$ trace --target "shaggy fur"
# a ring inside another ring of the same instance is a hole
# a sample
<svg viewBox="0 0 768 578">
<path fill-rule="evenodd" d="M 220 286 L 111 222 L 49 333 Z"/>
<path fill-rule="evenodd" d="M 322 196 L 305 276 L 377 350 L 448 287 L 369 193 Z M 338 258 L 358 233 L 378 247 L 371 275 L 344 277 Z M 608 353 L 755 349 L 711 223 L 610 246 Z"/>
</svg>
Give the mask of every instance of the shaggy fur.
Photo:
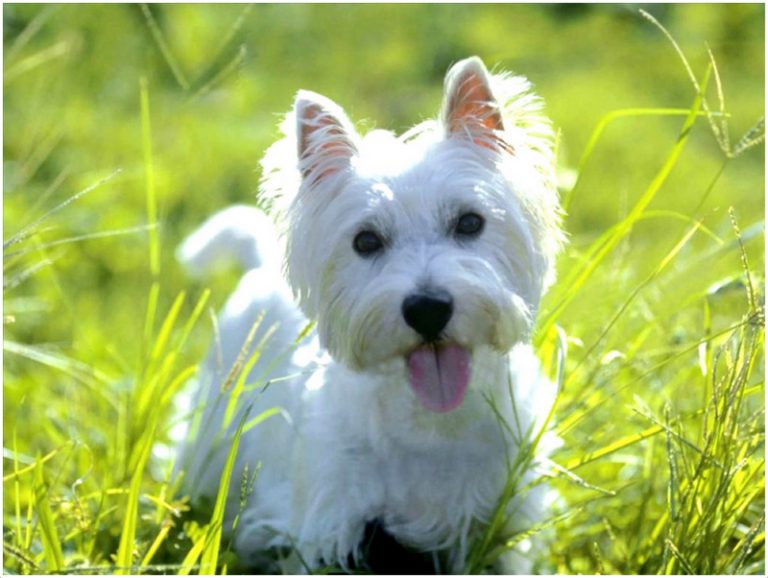
<svg viewBox="0 0 768 578">
<path fill-rule="evenodd" d="M 440 118 L 417 126 L 400 137 L 379 129 L 361 137 L 340 106 L 317 94 L 301 90 L 283 126 L 284 138 L 269 149 L 263 162 L 262 200 L 271 201 L 285 235 L 285 282 L 281 274 L 276 232 L 261 212 L 236 206 L 213 217 L 180 248 L 180 257 L 195 270 L 205 269 L 227 252 L 239 257 L 248 270 L 220 316 L 219 335 L 200 374 L 194 440 L 185 444 L 181 461 L 192 496 L 215 496 L 231 435 L 246 404 L 256 403 L 250 417 L 275 406 L 283 411 L 244 433 L 230 494 L 227 529 L 238 510 L 241 471 L 259 472 L 237 526 L 234 545 L 242 558 L 263 565 L 266 551 L 294 548 L 310 569 L 333 563 L 345 568 L 359 564 L 366 530 L 373 522 L 397 542 L 413 550 L 436 553 L 436 571 L 462 571 L 471 542 L 491 516 L 508 477 L 507 464 L 514 458 L 527 431 L 547 417 L 554 399 L 554 386 L 543 377 L 528 341 L 541 296 L 554 277 L 553 262 L 562 240 L 555 184 L 550 126 L 524 78 L 489 74 L 477 57 L 458 62 L 447 74 Z M 447 295 L 449 318 L 435 340 L 416 328 L 405 312 L 409 297 Z M 530 528 L 546 510 L 546 492 L 541 486 L 511 499 L 508 531 Z M 255 322 L 260 319 L 249 349 L 261 351 L 242 393 L 227 378 Z M 526 573 L 531 568 L 519 550 L 505 557 L 498 570 Z M 381 246 L 366 255 L 355 248 L 359 234 L 374 235 Z M 458 222 L 468 214 L 481 217 L 481 231 L 464 234 Z M 316 332 L 296 343 L 309 318 L 316 323 Z M 540 444 L 540 462 L 553 443 Z M 530 470 L 522 481 L 536 477 Z"/>
</svg>

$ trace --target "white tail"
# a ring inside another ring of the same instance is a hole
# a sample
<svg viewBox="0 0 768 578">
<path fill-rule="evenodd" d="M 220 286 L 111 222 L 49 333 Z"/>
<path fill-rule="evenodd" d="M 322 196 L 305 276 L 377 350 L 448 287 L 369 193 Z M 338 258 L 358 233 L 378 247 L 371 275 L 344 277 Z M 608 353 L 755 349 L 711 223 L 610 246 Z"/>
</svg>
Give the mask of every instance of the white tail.
<svg viewBox="0 0 768 578">
<path fill-rule="evenodd" d="M 214 270 L 229 261 L 235 261 L 246 270 L 267 266 L 279 266 L 282 255 L 274 226 L 270 219 L 259 209 L 243 205 L 234 205 L 218 212 L 211 217 L 182 243 L 177 250 L 176 257 L 185 267 L 191 276 L 200 277 Z"/>
</svg>

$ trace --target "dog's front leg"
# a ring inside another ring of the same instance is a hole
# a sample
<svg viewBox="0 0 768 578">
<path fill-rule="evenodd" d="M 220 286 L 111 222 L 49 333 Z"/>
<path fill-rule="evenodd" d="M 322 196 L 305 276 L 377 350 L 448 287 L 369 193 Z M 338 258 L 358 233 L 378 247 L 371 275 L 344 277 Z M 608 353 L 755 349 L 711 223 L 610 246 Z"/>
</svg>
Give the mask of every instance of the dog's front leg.
<svg viewBox="0 0 768 578">
<path fill-rule="evenodd" d="M 358 564 L 366 524 L 378 517 L 384 503 L 384 486 L 372 454 L 363 448 L 351 447 L 338 441 L 331 430 L 326 429 L 311 436 L 304 435 L 294 456 L 293 499 L 293 523 L 296 530 L 296 547 L 306 564 L 312 569 L 325 565 L 337 565 L 346 570 Z"/>
</svg>

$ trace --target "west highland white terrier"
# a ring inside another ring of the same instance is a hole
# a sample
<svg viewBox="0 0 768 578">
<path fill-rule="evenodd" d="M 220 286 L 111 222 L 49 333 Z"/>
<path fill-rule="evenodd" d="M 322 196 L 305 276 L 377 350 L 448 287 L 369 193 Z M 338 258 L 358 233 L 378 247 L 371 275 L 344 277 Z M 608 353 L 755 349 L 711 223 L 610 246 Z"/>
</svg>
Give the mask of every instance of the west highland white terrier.
<svg viewBox="0 0 768 578">
<path fill-rule="evenodd" d="M 492 521 L 503 536 L 533 528 L 547 510 L 548 491 L 533 483 L 552 443 L 540 439 L 534 458 L 525 458 L 552 408 L 556 388 L 542 374 L 528 340 L 542 294 L 553 279 L 553 261 L 562 241 L 550 125 L 524 77 L 490 73 L 476 56 L 455 64 L 447 73 L 440 119 L 422 123 L 400 136 L 378 129 L 361 136 L 340 106 L 318 94 L 300 90 L 283 126 L 284 138 L 270 148 L 262 163 L 261 199 L 270 201 L 287 234 L 279 239 L 268 217 L 254 208 L 234 206 L 214 216 L 183 244 L 178 255 L 191 271 L 201 273 L 228 255 L 235 255 L 248 270 L 220 316 L 217 336 L 199 377 L 198 414 L 178 462 L 193 498 L 215 498 L 232 438 L 247 406 L 253 406 L 239 448 L 228 499 L 225 531 L 236 521 L 233 545 L 244 562 L 261 567 L 289 550 L 305 572 L 327 565 L 395 572 L 399 555 L 403 571 L 463 572 Z M 496 571 L 528 573 L 530 553 L 519 547 L 496 560 Z M 387 551 L 374 562 L 375 536 L 401 553 Z"/>
</svg>

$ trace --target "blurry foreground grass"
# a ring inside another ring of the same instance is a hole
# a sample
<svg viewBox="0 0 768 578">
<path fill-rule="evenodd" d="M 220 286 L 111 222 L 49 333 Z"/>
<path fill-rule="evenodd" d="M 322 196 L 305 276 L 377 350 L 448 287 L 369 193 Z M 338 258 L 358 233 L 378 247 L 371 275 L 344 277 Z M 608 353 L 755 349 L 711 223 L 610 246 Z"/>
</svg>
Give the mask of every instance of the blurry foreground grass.
<svg viewBox="0 0 768 578">
<path fill-rule="evenodd" d="M 207 511 L 192 523 L 172 472 L 173 400 L 195 370 L 211 335 L 209 316 L 224 300 L 237 275 L 231 270 L 207 288 L 184 279 L 173 260 L 173 247 L 208 214 L 234 201 L 247 201 L 256 189 L 255 159 L 274 136 L 276 117 L 299 87 L 317 89 L 348 107 L 354 119 L 369 116 L 398 131 L 437 108 L 441 79 L 449 62 L 473 53 L 531 76 L 561 130 L 560 153 L 571 243 L 559 265 L 559 280 L 542 307 L 536 341 L 542 361 L 562 387 L 553 424 L 565 441 L 551 474 L 562 497 L 560 508 L 544 525 L 555 537 L 542 565 L 563 573 L 764 573 L 764 198 L 762 6 L 653 7 L 690 56 L 692 80 L 663 32 L 636 14 L 612 8 L 507 6 L 149 6 L 4 6 L 4 309 L 3 538 L 6 572 L 179 573 L 231 569 L 237 564 Z M 491 536 L 473 551 L 471 571 L 481 570 L 509 537 Z M 709 40 L 717 67 L 702 46 Z"/>
</svg>

